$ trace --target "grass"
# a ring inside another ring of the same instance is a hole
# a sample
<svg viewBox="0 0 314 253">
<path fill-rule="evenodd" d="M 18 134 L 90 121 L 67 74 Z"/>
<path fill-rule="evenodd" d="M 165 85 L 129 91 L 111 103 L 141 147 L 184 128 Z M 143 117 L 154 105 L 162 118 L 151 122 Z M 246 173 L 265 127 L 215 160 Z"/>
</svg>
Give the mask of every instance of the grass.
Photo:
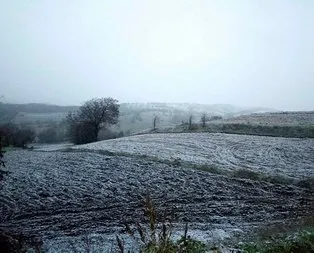
<svg viewBox="0 0 314 253">
<path fill-rule="evenodd" d="M 194 164 L 192 167 L 192 168 L 203 171 L 208 172 L 214 174 L 219 174 L 219 175 L 223 174 L 227 174 L 226 171 L 223 170 L 218 168 L 217 166 L 213 165 L 206 164 L 198 165 Z"/>
<path fill-rule="evenodd" d="M 143 213 L 146 223 L 144 224 L 137 223 L 132 226 L 125 224 L 125 227 L 128 234 L 139 247 L 139 252 L 144 253 L 189 253 L 187 252 L 196 253 L 202 253 L 207 251 L 207 245 L 201 241 L 191 238 L 188 234 L 188 225 L 186 224 L 184 232 L 182 236 L 177 240 L 173 240 L 172 236 L 173 234 L 173 228 L 172 223 L 165 220 L 167 219 L 165 214 L 160 215 L 157 211 L 153 202 L 149 194 L 146 194 L 144 201 L 144 213 Z M 126 252 L 125 246 L 123 241 L 118 236 L 116 237 L 118 248 L 120 253 Z M 163 219 L 161 223 L 158 222 L 159 219 Z"/>
<path fill-rule="evenodd" d="M 279 221 L 275 223 L 271 224 L 267 224 L 263 226 L 258 228 L 255 232 L 247 236 L 246 241 L 248 242 L 244 243 L 238 244 L 238 248 L 239 248 L 245 253 L 291 253 L 314 253 L 314 216 L 308 216 L 300 217 L 287 221 Z"/>
<path fill-rule="evenodd" d="M 220 168 L 213 164 L 197 164 L 190 162 L 185 161 L 179 158 L 167 159 L 161 159 L 156 156 L 152 156 L 136 154 L 133 154 L 125 152 L 113 152 L 106 150 L 100 150 L 78 149 L 68 148 L 63 150 L 63 152 L 78 152 L 82 153 L 87 152 L 96 153 L 107 156 L 120 156 L 136 158 L 141 159 L 152 162 L 158 163 L 162 163 L 172 167 L 180 167 L 182 168 L 199 170 L 207 172 L 218 175 L 222 175 L 227 176 L 232 178 L 253 180 L 251 181 L 268 182 L 274 184 L 293 185 L 311 190 L 314 190 L 314 177 L 310 177 L 298 180 L 293 178 L 278 174 L 272 175 L 243 168 L 230 171 Z"/>
<path fill-rule="evenodd" d="M 218 247 L 210 247 L 203 242 L 192 238 L 188 236 L 188 225 L 186 224 L 183 234 L 178 240 L 172 240 L 173 228 L 171 224 L 164 221 L 158 226 L 158 213 L 150 196 L 146 195 L 144 202 L 144 217 L 147 219 L 145 224 L 136 223 L 133 227 L 125 223 L 127 233 L 139 246 L 139 252 L 144 253 L 183 253 L 224 252 Z M 241 251 L 234 252 L 251 253 L 314 253 L 314 222 L 313 217 L 308 217 L 289 224 L 275 224 L 271 226 L 266 226 L 260 229 L 259 233 L 254 235 L 254 242 L 240 243 L 235 247 Z M 124 246 L 124 242 L 117 236 L 117 241 L 119 252 L 122 253 L 127 252 Z M 234 242 L 230 244 L 234 246 Z"/>
<path fill-rule="evenodd" d="M 302 125 L 286 126 L 276 125 L 272 126 L 266 125 L 241 124 L 232 123 L 212 124 L 208 125 L 205 131 L 214 132 L 218 132 L 232 134 L 242 134 L 249 135 L 268 136 L 279 137 L 294 138 L 314 138 L 314 125 Z"/>
<path fill-rule="evenodd" d="M 239 247 L 243 252 L 248 253 L 310 253 L 314 252 L 314 228 L 309 229 L 305 229 L 296 233 L 276 237 L 272 237 L 267 240 L 257 242 L 247 243 L 240 245 Z"/>
<path fill-rule="evenodd" d="M 291 184 L 297 185 L 298 181 L 292 178 L 277 174 L 275 175 L 268 175 L 264 173 L 258 172 L 252 170 L 246 169 L 239 169 L 232 172 L 231 172 L 230 176 L 236 178 L 243 179 L 247 179 L 255 181 L 262 181 L 271 183 L 276 184 L 290 185 Z M 302 186 L 307 187 L 307 183 Z"/>
<path fill-rule="evenodd" d="M 201 124 L 193 124 L 193 128 L 189 129 L 187 125 L 178 125 L 173 128 L 169 130 L 163 129 L 159 129 L 158 133 L 176 132 L 174 133 L 195 132 L 211 132 L 215 133 L 238 134 L 248 135 L 267 136 L 277 137 L 296 138 L 314 138 L 314 124 L 298 125 L 268 125 L 244 123 L 227 123 L 222 122 L 218 123 L 207 123 L 204 129 Z"/>
</svg>

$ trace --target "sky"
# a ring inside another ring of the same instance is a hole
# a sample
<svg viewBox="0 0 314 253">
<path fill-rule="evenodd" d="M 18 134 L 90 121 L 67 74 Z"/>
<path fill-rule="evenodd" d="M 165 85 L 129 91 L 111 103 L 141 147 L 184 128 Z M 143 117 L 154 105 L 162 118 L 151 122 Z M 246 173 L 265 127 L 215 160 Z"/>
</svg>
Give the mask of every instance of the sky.
<svg viewBox="0 0 314 253">
<path fill-rule="evenodd" d="M 122 102 L 180 102 L 210 104 L 231 104 L 241 106 L 255 106 L 286 110 L 314 110 L 314 0 L 138 0 L 66 0 L 0 0 L 0 95 L 3 101 L 23 103 L 33 102 L 66 105 L 78 105 L 85 101 L 95 97 L 113 97 Z"/>
</svg>

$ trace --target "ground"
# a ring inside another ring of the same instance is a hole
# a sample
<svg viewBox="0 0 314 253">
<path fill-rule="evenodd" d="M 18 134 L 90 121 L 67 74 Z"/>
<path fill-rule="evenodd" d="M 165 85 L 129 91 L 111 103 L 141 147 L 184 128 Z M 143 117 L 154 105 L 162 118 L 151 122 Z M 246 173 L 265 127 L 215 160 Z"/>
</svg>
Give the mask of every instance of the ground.
<svg viewBox="0 0 314 253">
<path fill-rule="evenodd" d="M 136 155 L 145 155 L 169 160 L 179 158 L 185 161 L 198 164 L 207 164 L 217 166 L 222 169 L 231 170 L 245 168 L 267 173 L 276 174 L 280 173 L 289 176 L 300 178 L 307 176 L 314 175 L 314 139 L 281 138 L 228 134 L 200 133 L 178 133 L 176 134 L 148 134 L 98 142 L 74 147 L 76 150 L 95 150 L 125 153 Z"/>
<path fill-rule="evenodd" d="M 279 172 L 299 179 L 314 175 L 313 139 L 294 139 L 201 133 L 199 134 L 162 134 L 137 136 L 62 149 L 60 146 L 49 151 L 35 149 L 31 151 L 19 150 L 6 153 L 7 169 L 10 173 L 1 184 L 0 203 L 0 228 L 15 232 L 22 232 L 29 235 L 41 236 L 45 241 L 45 247 L 67 247 L 68 239 L 92 233 L 104 234 L 111 238 L 114 233 L 123 234 L 123 222 L 143 221 L 141 198 L 149 191 L 159 210 L 168 210 L 174 213 L 174 221 L 179 227 L 188 222 L 192 233 L 210 240 L 211 235 L 206 233 L 214 229 L 227 236 L 240 231 L 244 233 L 254 227 L 281 221 L 288 222 L 301 217 L 313 216 L 314 196 L 312 191 L 292 185 L 283 185 L 264 182 L 238 179 L 162 162 L 165 159 L 180 159 L 195 163 L 208 163 L 229 170 L 245 167 L 275 175 Z"/>
</svg>

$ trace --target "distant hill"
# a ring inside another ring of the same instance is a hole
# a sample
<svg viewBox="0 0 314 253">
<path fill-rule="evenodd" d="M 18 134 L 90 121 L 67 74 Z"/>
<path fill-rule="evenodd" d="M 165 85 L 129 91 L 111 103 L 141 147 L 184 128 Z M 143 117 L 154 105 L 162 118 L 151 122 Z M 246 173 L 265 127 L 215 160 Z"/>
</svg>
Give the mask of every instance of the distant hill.
<svg viewBox="0 0 314 253">
<path fill-rule="evenodd" d="M 285 126 L 308 125 L 314 125 L 314 111 L 297 111 L 293 112 L 285 112 L 263 113 L 256 113 L 248 115 L 243 115 L 222 120 L 225 123 L 242 124 L 246 124 L 272 126 Z"/>
<path fill-rule="evenodd" d="M 115 130 L 120 131 L 125 131 L 134 132 L 144 130 L 152 127 L 152 121 L 155 115 L 159 117 L 158 127 L 173 126 L 188 121 L 189 116 L 192 115 L 194 122 L 199 122 L 202 114 L 205 113 L 209 116 L 221 116 L 225 118 L 229 118 L 254 113 L 271 112 L 275 110 L 264 108 L 251 108 L 232 106 L 234 105 L 220 104 L 206 105 L 200 104 L 178 103 L 122 103 L 120 106 L 120 121 Z M 66 114 L 70 111 L 76 111 L 80 106 L 62 106 L 46 104 L 38 104 L 34 103 L 28 104 L 8 104 L 0 103 L 0 122 L 6 122 L 10 121 L 15 123 L 34 124 L 42 123 L 59 122 L 66 118 Z"/>
<path fill-rule="evenodd" d="M 187 122 L 191 114 L 194 122 L 199 122 L 203 113 L 207 113 L 208 117 L 213 116 L 220 116 L 227 118 L 256 112 L 275 111 L 267 108 L 246 108 L 229 105 L 221 105 L 217 104 L 211 105 L 198 104 L 180 103 L 123 103 L 120 107 L 120 129 L 124 131 L 130 130 L 131 132 L 144 130 L 152 127 L 152 121 L 155 115 L 159 117 L 158 127 L 169 127 L 174 126 L 183 122 Z"/>
<path fill-rule="evenodd" d="M 46 104 L 37 103 L 19 104 L 15 104 L 1 103 L 0 107 L 7 109 L 6 110 L 18 112 L 29 113 L 56 113 L 73 111 L 78 109 L 78 106 L 62 106 Z"/>
</svg>

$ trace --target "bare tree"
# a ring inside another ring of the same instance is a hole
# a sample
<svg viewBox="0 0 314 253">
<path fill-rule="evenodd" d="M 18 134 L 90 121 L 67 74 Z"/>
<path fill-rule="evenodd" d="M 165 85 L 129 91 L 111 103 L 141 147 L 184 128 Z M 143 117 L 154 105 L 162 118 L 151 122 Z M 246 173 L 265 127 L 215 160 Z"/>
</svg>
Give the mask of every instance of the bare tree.
<svg viewBox="0 0 314 253">
<path fill-rule="evenodd" d="M 157 124 L 159 122 L 159 118 L 156 114 L 153 119 L 153 130 L 156 130 Z"/>
<path fill-rule="evenodd" d="M 206 113 L 203 113 L 201 117 L 201 119 L 202 127 L 205 128 L 206 126 L 207 117 Z"/>
<path fill-rule="evenodd" d="M 191 114 L 189 117 L 189 130 L 193 129 L 192 128 L 192 125 L 193 117 Z"/>
<path fill-rule="evenodd" d="M 78 142 L 80 143 L 97 141 L 100 129 L 104 126 L 118 123 L 119 111 L 119 106 L 117 103 L 118 101 L 112 98 L 94 98 L 84 103 L 79 109 L 78 113 L 70 113 L 67 117 L 70 127 L 70 136 L 73 141 L 77 143 Z"/>
</svg>

